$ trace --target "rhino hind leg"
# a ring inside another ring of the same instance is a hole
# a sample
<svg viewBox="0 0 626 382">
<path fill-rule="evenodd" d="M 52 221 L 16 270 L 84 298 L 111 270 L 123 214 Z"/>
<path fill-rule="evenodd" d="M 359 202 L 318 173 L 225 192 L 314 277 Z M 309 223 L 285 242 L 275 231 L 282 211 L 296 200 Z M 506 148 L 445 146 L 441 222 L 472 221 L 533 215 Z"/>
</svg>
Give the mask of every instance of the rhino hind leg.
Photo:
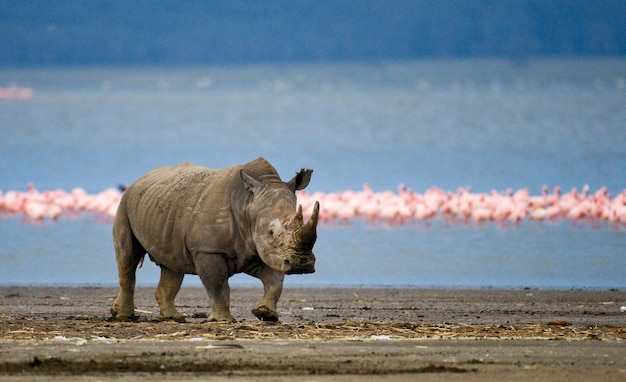
<svg viewBox="0 0 626 382">
<path fill-rule="evenodd" d="M 121 203 L 113 227 L 113 233 L 120 289 L 116 298 L 111 308 L 112 319 L 118 321 L 134 321 L 138 318 L 135 314 L 134 303 L 134 295 L 136 279 L 136 269 L 144 257 L 146 252 L 133 235 L 127 218 L 124 212 L 124 207 Z"/>
<path fill-rule="evenodd" d="M 118 265 L 120 288 L 116 298 L 110 310 L 113 320 L 118 321 L 136 321 L 139 317 L 135 315 L 134 304 L 134 294 L 136 278 L 135 271 L 139 261 L 137 261 L 135 265 L 130 264 L 126 265 Z"/>
<path fill-rule="evenodd" d="M 116 298 L 111 308 L 111 314 L 113 319 L 117 321 L 136 321 L 139 317 L 135 315 L 134 304 L 134 296 L 136 277 L 135 273 L 139 260 L 134 263 L 126 263 L 120 264 L 118 260 L 118 268 L 120 288 Z"/>
<path fill-rule="evenodd" d="M 155 293 L 155 296 L 160 308 L 160 315 L 159 319 L 163 321 L 167 320 L 171 320 L 182 323 L 186 321 L 184 316 L 177 311 L 175 307 L 174 300 L 180 289 L 184 278 L 184 273 L 175 272 L 165 267 L 161 266 L 161 273 L 160 280 Z"/>
</svg>

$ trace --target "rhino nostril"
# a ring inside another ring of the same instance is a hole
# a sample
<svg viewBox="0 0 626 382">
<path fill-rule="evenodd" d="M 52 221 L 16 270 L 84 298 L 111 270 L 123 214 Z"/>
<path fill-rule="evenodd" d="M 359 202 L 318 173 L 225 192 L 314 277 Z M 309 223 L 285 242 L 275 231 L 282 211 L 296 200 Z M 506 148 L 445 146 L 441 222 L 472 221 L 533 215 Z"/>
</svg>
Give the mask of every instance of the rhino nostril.
<svg viewBox="0 0 626 382">
<path fill-rule="evenodd" d="M 282 268 L 283 272 L 289 272 L 292 268 L 292 266 L 289 260 L 284 260 Z"/>
</svg>

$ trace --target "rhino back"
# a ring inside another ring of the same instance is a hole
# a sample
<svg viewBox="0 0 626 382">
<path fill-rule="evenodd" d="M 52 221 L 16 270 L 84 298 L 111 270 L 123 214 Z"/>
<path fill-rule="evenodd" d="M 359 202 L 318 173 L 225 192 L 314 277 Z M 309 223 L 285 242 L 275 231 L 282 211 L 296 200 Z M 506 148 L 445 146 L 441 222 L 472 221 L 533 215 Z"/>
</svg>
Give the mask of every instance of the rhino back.
<svg viewBox="0 0 626 382">
<path fill-rule="evenodd" d="M 136 181 L 126 190 L 122 201 L 125 205 L 129 223 L 135 237 L 156 262 L 171 269 L 193 274 L 193 257 L 194 252 L 224 252 L 228 250 L 233 232 L 233 215 L 231 211 L 230 199 L 237 180 L 233 175 L 238 175 L 237 165 L 220 171 L 186 163 L 174 166 L 157 168 Z"/>
</svg>

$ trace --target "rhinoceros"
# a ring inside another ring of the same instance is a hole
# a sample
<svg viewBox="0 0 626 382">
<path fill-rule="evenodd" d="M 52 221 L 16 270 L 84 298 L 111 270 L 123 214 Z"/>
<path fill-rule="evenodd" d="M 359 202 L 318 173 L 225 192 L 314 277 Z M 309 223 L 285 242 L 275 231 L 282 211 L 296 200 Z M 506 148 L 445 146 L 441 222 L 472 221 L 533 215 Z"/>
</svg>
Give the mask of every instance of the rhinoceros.
<svg viewBox="0 0 626 382">
<path fill-rule="evenodd" d="M 174 300 L 179 291 L 185 274 L 199 275 L 212 303 L 209 320 L 235 322 L 230 310 L 230 293 L 228 277 L 243 272 L 260 279 L 264 287 L 264 296 L 252 312 L 261 321 L 278 321 L 276 306 L 282 291 L 285 274 L 314 273 L 315 257 L 312 250 L 317 237 L 316 229 L 320 203 L 315 203 L 310 219 L 304 224 L 301 204 L 297 209 L 295 191 L 304 189 L 309 183 L 313 170 L 303 168 L 289 182 L 283 182 L 274 167 L 262 157 L 243 165 L 234 165 L 218 171 L 186 162 L 173 166 L 155 168 L 125 189 L 114 220 L 113 229 L 114 246 L 118 268 L 120 289 L 111 309 L 113 319 L 123 321 L 135 319 L 134 304 L 134 292 L 137 268 L 143 261 L 145 254 L 162 269 L 155 296 L 160 308 L 160 319 L 184 322 L 184 317 L 175 309 Z"/>
</svg>

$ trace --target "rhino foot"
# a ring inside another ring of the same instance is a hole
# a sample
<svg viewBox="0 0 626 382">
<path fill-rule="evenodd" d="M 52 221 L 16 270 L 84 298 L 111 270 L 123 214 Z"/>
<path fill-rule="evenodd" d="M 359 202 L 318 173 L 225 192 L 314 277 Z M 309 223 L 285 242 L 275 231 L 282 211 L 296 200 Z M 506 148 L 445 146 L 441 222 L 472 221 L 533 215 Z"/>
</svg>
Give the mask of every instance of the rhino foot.
<svg viewBox="0 0 626 382">
<path fill-rule="evenodd" d="M 271 309 L 265 305 L 261 305 L 253 309 L 252 312 L 259 320 L 263 321 L 278 322 L 279 318 L 277 312 Z"/>
<path fill-rule="evenodd" d="M 231 323 L 235 323 L 237 322 L 232 316 L 228 317 L 215 317 L 212 313 L 207 320 L 209 322 L 220 322 Z"/>
<path fill-rule="evenodd" d="M 111 311 L 112 315 L 109 321 L 126 322 L 137 322 L 139 319 L 139 315 L 131 314 L 132 315 L 127 315 L 117 314 L 117 312 Z"/>
<path fill-rule="evenodd" d="M 178 316 L 166 316 L 168 317 L 160 316 L 159 319 L 161 321 L 173 321 L 179 323 L 186 323 L 186 321 L 185 317 L 181 315 L 176 315 Z"/>
</svg>

